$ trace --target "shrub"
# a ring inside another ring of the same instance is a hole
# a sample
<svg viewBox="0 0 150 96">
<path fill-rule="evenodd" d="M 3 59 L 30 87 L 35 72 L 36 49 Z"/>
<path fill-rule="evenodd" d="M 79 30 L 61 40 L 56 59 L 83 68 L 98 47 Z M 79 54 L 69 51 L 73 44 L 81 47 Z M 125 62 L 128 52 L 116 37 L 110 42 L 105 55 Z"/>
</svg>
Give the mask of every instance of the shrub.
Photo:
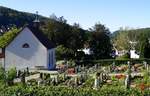
<svg viewBox="0 0 150 96">
<path fill-rule="evenodd" d="M 13 83 L 14 78 L 17 76 L 17 72 L 15 68 L 10 68 L 12 69 L 8 70 L 6 79 L 8 84 L 8 85 L 12 85 Z"/>
<path fill-rule="evenodd" d="M 91 88 L 72 88 L 66 87 L 54 86 L 56 87 L 50 86 L 39 86 L 41 87 L 35 86 L 23 86 L 25 87 L 18 85 L 17 86 L 13 86 L 5 88 L 1 90 L 0 91 L 1 96 L 10 96 L 15 95 L 15 96 L 19 94 L 19 96 L 148 96 L 150 95 L 150 91 L 147 90 L 142 92 L 141 91 L 137 89 L 133 89 L 127 90 L 123 87 L 107 87 L 96 90 L 95 90 Z"/>
<path fill-rule="evenodd" d="M 3 67 L 1 65 L 0 68 L 0 81 L 4 81 L 5 77 L 3 76 L 5 76 L 5 72 L 3 71 L 5 71 Z"/>
</svg>

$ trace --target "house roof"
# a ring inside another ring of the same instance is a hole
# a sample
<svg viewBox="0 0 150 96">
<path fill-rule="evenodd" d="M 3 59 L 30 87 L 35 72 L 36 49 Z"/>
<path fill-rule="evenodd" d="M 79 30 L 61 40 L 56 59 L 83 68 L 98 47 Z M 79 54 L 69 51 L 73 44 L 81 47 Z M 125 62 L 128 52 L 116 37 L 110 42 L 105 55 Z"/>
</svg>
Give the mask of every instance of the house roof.
<svg viewBox="0 0 150 96">
<path fill-rule="evenodd" d="M 10 44 L 13 40 L 13 38 L 14 40 L 16 36 L 21 32 L 22 32 L 23 29 L 25 28 L 29 28 L 29 29 L 37 38 L 47 49 L 50 49 L 55 47 L 54 43 L 47 38 L 47 36 L 45 36 L 43 32 L 38 28 L 35 27 L 31 25 L 27 25 L 23 27 L 21 31 L 19 30 L 18 31 L 20 32 L 15 32 L 15 34 L 10 33 L 13 35 L 16 35 L 14 36 L 9 37 L 11 38 L 6 39 L 5 44 L 4 42 L 4 46 L 0 46 L 2 48 L 4 48 Z"/>
<path fill-rule="evenodd" d="M 47 36 L 45 36 L 45 34 L 39 29 L 33 26 L 29 25 L 25 26 L 31 30 L 31 31 L 43 45 L 48 49 L 54 48 L 55 47 L 54 43 L 47 38 Z"/>
</svg>

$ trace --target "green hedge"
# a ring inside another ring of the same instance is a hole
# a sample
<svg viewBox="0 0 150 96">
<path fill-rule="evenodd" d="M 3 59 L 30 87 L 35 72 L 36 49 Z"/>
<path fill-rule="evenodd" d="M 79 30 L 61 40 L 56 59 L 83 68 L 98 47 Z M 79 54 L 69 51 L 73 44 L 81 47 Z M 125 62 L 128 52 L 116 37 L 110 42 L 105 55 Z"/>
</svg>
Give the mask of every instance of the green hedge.
<svg viewBox="0 0 150 96">
<path fill-rule="evenodd" d="M 114 61 L 116 65 L 127 64 L 127 61 L 129 61 L 133 63 L 143 63 L 141 62 L 146 61 L 149 65 L 150 63 L 150 59 L 142 58 L 138 59 L 108 59 L 94 60 L 83 60 L 85 61 L 81 60 L 83 61 L 78 61 L 78 65 L 79 64 L 83 65 L 81 64 L 88 65 L 92 65 L 96 64 L 104 66 L 108 65 L 112 65 L 112 64 Z"/>
<path fill-rule="evenodd" d="M 35 86 L 28 87 L 18 86 L 10 86 L 12 87 L 2 88 L 1 88 L 0 92 L 1 96 L 150 96 L 150 90 L 145 91 L 141 92 L 140 90 L 136 89 L 125 90 L 124 88 L 117 87 L 101 89 L 97 90 L 95 90 L 88 88 L 73 88 L 63 87 L 55 86 L 57 87 L 47 86 L 39 86 L 41 87 Z"/>
</svg>

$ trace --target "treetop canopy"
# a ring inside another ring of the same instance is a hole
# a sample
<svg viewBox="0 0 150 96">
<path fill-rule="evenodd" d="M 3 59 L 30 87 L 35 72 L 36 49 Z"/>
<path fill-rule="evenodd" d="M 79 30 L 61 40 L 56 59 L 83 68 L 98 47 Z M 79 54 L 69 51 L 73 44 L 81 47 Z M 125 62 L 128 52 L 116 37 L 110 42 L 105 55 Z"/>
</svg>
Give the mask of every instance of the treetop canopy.
<svg viewBox="0 0 150 96">
<path fill-rule="evenodd" d="M 13 28 L 12 29 L 4 34 L 5 35 L 0 36 L 0 48 L 5 48 L 16 36 L 21 30 L 22 29 Z"/>
</svg>

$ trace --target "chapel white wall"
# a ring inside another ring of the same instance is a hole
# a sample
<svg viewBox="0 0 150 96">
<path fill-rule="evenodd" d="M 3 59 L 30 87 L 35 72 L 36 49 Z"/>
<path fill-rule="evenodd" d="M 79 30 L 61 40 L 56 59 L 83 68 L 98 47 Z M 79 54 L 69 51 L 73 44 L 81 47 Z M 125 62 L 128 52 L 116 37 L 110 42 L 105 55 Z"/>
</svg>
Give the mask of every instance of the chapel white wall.
<svg viewBox="0 0 150 96">
<path fill-rule="evenodd" d="M 22 31 L 24 32 L 20 32 L 16 38 L 6 47 L 5 54 L 5 59 L 6 69 L 10 68 L 15 67 L 18 69 L 25 69 L 27 67 L 31 68 L 35 68 L 35 66 L 43 66 L 47 67 L 48 63 L 47 60 L 48 62 L 47 54 L 48 52 L 45 46 L 43 46 L 43 45 L 34 35 L 28 28 L 24 28 Z M 24 43 L 28 43 L 30 46 L 30 48 L 22 48 L 22 46 Z"/>
</svg>

